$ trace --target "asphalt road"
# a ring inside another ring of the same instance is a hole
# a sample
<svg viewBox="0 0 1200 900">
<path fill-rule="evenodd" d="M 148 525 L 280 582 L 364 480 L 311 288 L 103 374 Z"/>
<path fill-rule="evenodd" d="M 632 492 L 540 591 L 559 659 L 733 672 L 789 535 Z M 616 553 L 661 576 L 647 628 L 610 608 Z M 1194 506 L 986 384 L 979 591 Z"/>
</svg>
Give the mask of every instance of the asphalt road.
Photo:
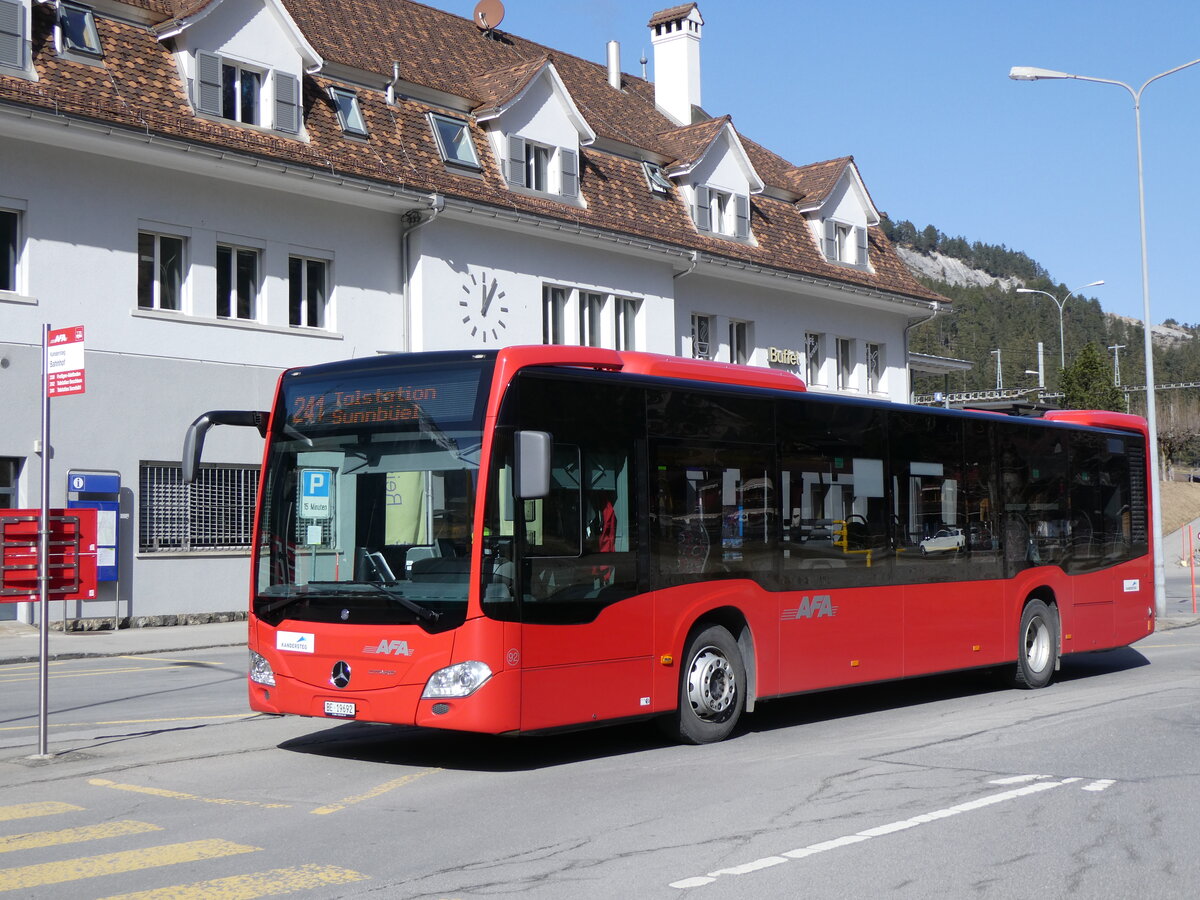
<svg viewBox="0 0 1200 900">
<path fill-rule="evenodd" d="M 761 706 L 732 741 L 708 747 L 675 747 L 645 724 L 518 741 L 320 720 L 252 716 L 244 708 L 244 649 L 206 650 L 164 656 L 64 661 L 51 666 L 50 760 L 31 760 L 37 737 L 36 666 L 0 666 L 0 898 L 255 897 L 291 892 L 300 897 L 521 898 L 980 897 L 1192 897 L 1200 883 L 1200 857 L 1191 848 L 1200 811 L 1200 627 L 1153 634 L 1132 649 L 1069 659 L 1052 687 L 1029 693 L 1002 688 L 982 674 L 947 676 L 790 699 Z"/>
</svg>

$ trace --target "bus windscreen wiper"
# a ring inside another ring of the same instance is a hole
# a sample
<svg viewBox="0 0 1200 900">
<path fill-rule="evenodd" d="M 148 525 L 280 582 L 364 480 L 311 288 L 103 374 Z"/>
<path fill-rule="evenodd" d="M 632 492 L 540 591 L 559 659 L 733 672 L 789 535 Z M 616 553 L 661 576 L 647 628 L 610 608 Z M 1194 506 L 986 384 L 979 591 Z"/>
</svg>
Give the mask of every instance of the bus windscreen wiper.
<svg viewBox="0 0 1200 900">
<path fill-rule="evenodd" d="M 432 610 L 420 605 L 409 599 L 402 593 L 386 584 L 378 582 L 354 581 L 309 581 L 307 587 L 339 587 L 344 589 L 335 593 L 341 596 L 349 596 L 356 595 L 356 591 L 344 590 L 349 585 L 370 587 L 381 593 L 421 619 L 431 622 L 437 621 L 441 615 L 438 611 Z"/>
</svg>

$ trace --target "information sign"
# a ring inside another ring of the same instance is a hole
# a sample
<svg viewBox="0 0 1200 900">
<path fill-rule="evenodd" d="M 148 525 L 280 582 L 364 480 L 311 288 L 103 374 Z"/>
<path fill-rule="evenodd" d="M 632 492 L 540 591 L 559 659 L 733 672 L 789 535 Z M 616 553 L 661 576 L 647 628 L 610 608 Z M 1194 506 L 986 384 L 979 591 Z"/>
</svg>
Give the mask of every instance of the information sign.
<svg viewBox="0 0 1200 900">
<path fill-rule="evenodd" d="M 68 328 L 48 331 L 47 335 L 46 386 L 47 396 L 51 397 L 85 393 L 84 348 L 84 329 L 82 325 Z"/>
</svg>

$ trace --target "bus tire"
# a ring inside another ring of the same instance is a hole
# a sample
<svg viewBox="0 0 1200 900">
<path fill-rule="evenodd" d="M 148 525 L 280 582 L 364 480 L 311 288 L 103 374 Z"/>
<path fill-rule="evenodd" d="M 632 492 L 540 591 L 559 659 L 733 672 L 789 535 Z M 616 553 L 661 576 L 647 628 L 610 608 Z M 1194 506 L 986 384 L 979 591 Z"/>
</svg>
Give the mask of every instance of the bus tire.
<svg viewBox="0 0 1200 900">
<path fill-rule="evenodd" d="M 1044 688 L 1051 680 L 1058 658 L 1058 621 L 1053 611 L 1041 599 L 1033 599 L 1026 604 L 1022 613 L 1018 634 L 1018 651 L 1016 665 L 1012 668 L 1011 681 L 1014 687 L 1026 689 Z"/>
<path fill-rule="evenodd" d="M 686 743 L 699 744 L 721 741 L 732 733 L 744 709 L 746 693 L 746 671 L 737 642 L 725 628 L 711 624 L 694 635 L 687 645 L 680 679 L 679 704 L 669 730 L 672 736 Z"/>
</svg>

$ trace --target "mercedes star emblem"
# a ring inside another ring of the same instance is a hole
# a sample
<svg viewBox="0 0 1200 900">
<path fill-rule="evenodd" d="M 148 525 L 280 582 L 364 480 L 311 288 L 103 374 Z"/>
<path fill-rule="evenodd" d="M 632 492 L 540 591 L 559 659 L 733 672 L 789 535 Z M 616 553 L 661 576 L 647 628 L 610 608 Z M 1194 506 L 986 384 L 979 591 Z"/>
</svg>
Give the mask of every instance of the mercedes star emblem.
<svg viewBox="0 0 1200 900">
<path fill-rule="evenodd" d="M 345 661 L 338 661 L 332 668 L 330 683 L 339 688 L 345 688 L 349 683 L 351 676 L 351 668 Z"/>
</svg>

